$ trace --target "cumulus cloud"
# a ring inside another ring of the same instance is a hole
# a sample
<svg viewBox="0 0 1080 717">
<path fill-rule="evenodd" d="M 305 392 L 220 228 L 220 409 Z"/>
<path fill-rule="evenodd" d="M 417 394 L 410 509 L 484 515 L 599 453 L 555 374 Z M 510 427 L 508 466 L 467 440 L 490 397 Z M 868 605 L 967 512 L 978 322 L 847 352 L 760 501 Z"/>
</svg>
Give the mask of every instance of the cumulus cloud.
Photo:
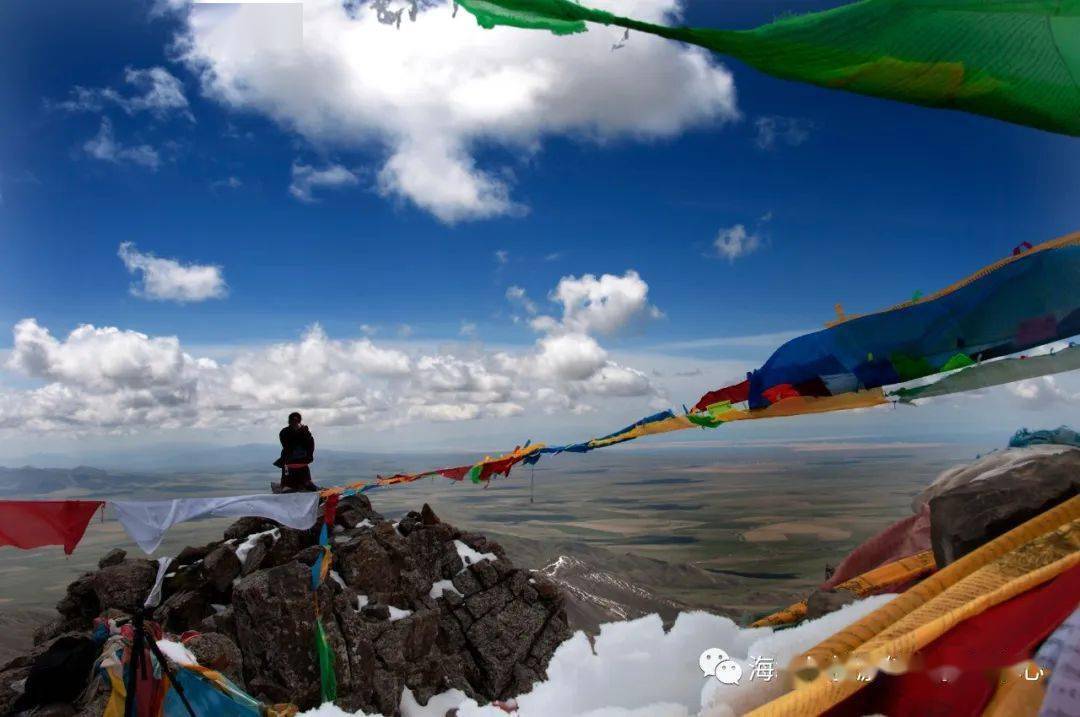
<svg viewBox="0 0 1080 717">
<path fill-rule="evenodd" d="M 781 145 L 796 147 L 808 140 L 813 124 L 807 120 L 797 118 L 772 115 L 759 117 L 754 124 L 756 134 L 755 143 L 762 150 L 772 150 Z"/>
<path fill-rule="evenodd" d="M 593 409 L 590 400 L 626 396 L 652 398 L 658 393 L 643 374 L 610 361 L 606 353 L 592 338 L 574 334 L 545 337 L 531 348 L 512 353 L 475 347 L 468 352 L 408 350 L 377 345 L 369 338 L 334 339 L 316 324 L 296 340 L 244 351 L 227 363 L 196 357 L 183 349 L 177 337 L 158 337 L 114 327 L 80 326 L 61 339 L 31 318 L 17 323 L 7 368 L 41 384 L 33 389 L 6 392 L 0 406 L 0 428 L 26 427 L 41 431 L 61 430 L 96 431 L 258 425 L 279 421 L 282 413 L 300 407 L 312 421 L 324 425 L 395 425 L 413 421 L 454 421 L 490 417 L 506 418 L 529 412 L 585 412 Z"/>
<path fill-rule="evenodd" d="M 109 105 L 116 105 L 129 115 L 147 111 L 160 119 L 175 111 L 194 123 L 182 82 L 163 67 L 157 66 L 143 69 L 125 68 L 124 80 L 137 91 L 133 94 L 125 95 L 112 87 L 90 88 L 79 86 L 72 88 L 68 99 L 54 104 L 59 108 L 75 112 L 101 112 Z"/>
<path fill-rule="evenodd" d="M 255 425 L 276 421 L 284 411 L 300 408 L 312 421 L 325 425 L 396 425 L 411 421 L 448 421 L 510 417 L 530 413 L 584 413 L 594 410 L 594 401 L 638 397 L 654 407 L 663 395 L 644 372 L 614 361 L 591 333 L 610 333 L 642 317 L 660 314 L 648 301 L 648 286 L 634 271 L 623 275 L 564 277 L 550 296 L 564 311 L 532 345 L 515 350 L 494 350 L 474 340 L 464 346 L 430 349 L 417 345 L 380 346 L 371 339 L 377 327 L 362 324 L 358 338 L 331 338 L 318 324 L 309 328 L 297 340 L 244 350 L 227 362 L 201 358 L 184 349 L 176 337 L 157 337 L 115 327 L 80 326 L 65 337 L 57 337 L 32 318 L 18 322 L 6 367 L 40 384 L 28 390 L 7 392 L 0 403 L 0 427 L 31 426 L 36 430 L 101 430 Z M 129 270 L 142 272 L 140 295 L 191 301 L 226 289 L 218 267 L 189 265 L 143 253 L 127 242 L 118 250 Z M 475 340 L 476 324 L 462 322 L 461 335 Z M 527 302 L 523 289 L 512 286 L 507 295 Z M 413 329 L 402 323 L 396 332 L 406 339 Z"/>
<path fill-rule="evenodd" d="M 731 120 L 738 116 L 732 75 L 707 52 L 643 35 L 615 54 L 610 51 L 612 35 L 599 27 L 571 38 L 507 29 L 483 31 L 467 13 L 453 13 L 449 3 L 419 3 L 415 20 L 396 29 L 381 22 L 374 3 L 343 3 L 338 0 L 307 0 L 293 4 L 197 4 L 183 11 L 184 28 L 176 43 L 183 61 L 198 75 L 205 94 L 227 107 L 263 113 L 317 145 L 382 151 L 375 189 L 385 197 L 407 201 L 449 223 L 521 212 L 523 207 L 511 197 L 511 175 L 496 162 L 482 167 L 475 155 L 480 146 L 508 149 L 511 165 L 536 152 L 543 138 L 557 134 L 603 141 L 623 137 L 648 139 L 674 136 L 688 127 Z M 680 0 L 598 0 L 597 4 L 653 21 L 671 21 L 681 10 Z"/>
<path fill-rule="evenodd" d="M 585 334 L 614 334 L 641 320 L 661 318 L 663 314 L 658 308 L 648 303 L 648 285 L 636 271 L 629 270 L 622 276 L 604 274 L 598 278 L 590 273 L 580 277 L 570 276 L 563 277 L 549 296 L 550 300 L 562 306 L 562 315 L 559 319 L 549 316 L 537 316 L 531 323 L 536 330 L 547 332 L 573 332 Z M 508 298 L 524 299 L 524 293 L 511 295 L 511 291 L 520 287 L 512 287 L 507 293 Z"/>
<path fill-rule="evenodd" d="M 132 295 L 155 300 L 186 302 L 196 302 L 214 298 L 222 298 L 228 293 L 221 266 L 212 265 L 183 264 L 174 259 L 159 258 L 152 254 L 138 251 L 132 242 L 124 242 L 119 246 L 118 255 L 130 273 L 139 275 L 139 281 L 131 286 Z"/>
<path fill-rule="evenodd" d="M 298 200 L 308 203 L 316 201 L 314 190 L 322 188 L 337 188 L 356 185 L 359 180 L 355 174 L 339 164 L 331 164 L 319 169 L 312 166 L 300 163 L 294 163 L 291 170 L 292 180 L 289 187 L 289 193 Z"/>
<path fill-rule="evenodd" d="M 102 118 L 98 134 L 85 142 L 82 147 L 86 154 L 92 158 L 117 164 L 135 164 L 155 171 L 160 165 L 160 157 L 156 149 L 146 144 L 136 145 L 124 145 L 116 140 L 114 135 L 111 121 L 107 118 Z"/>
</svg>

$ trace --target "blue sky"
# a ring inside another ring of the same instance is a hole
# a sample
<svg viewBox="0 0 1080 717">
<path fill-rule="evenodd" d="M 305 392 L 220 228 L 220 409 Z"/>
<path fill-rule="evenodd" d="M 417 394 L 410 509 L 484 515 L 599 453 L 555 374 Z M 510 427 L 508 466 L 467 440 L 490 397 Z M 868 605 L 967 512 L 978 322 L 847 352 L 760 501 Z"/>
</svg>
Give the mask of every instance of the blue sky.
<svg viewBox="0 0 1080 717">
<path fill-rule="evenodd" d="M 572 322 L 563 305 L 547 299 L 562 278 L 636 271 L 648 295 L 612 333 L 590 327 L 577 332 L 603 346 L 606 361 L 642 372 L 654 385 L 612 396 L 562 387 L 574 419 L 550 406 L 542 418 L 532 402 L 544 379 L 511 401 L 525 410 L 512 419 L 483 412 L 476 421 L 388 420 L 384 413 L 328 418 L 334 443 L 366 447 L 470 442 L 534 431 L 616 427 L 660 405 L 679 405 L 763 358 L 785 333 L 821 326 L 839 300 L 849 312 L 871 309 L 934 290 L 1000 257 L 1022 241 L 1040 242 L 1077 229 L 1080 146 L 1072 139 L 960 113 L 936 111 L 775 80 L 724 58 L 698 59 L 698 74 L 673 88 L 690 50 L 632 34 L 626 48 L 611 52 L 615 31 L 593 27 L 590 38 L 536 39 L 536 58 L 573 50 L 592 62 L 578 96 L 548 92 L 525 111 L 507 108 L 534 77 L 518 45 L 528 33 L 503 28 L 484 34 L 461 12 L 452 36 L 431 35 L 422 52 L 403 47 L 432 23 L 382 27 L 386 50 L 352 58 L 350 43 L 321 46 L 304 67 L 245 63 L 242 50 L 213 38 L 213 23 L 186 6 L 113 1 L 40 3 L 12 0 L 0 5 L 0 247 L 0 347 L 10 359 L 0 378 L 11 404 L 31 403 L 45 386 L 95 394 L 75 399 L 84 418 L 66 425 L 40 412 L 31 420 L 11 409 L 7 430 L 28 420 L 35 449 L 100 438 L 97 423 L 146 443 L 178 436 L 229 442 L 261 437 L 279 412 L 273 397 L 258 397 L 259 419 L 209 421 L 204 402 L 179 415 L 108 405 L 114 417 L 96 422 L 93 412 L 116 386 L 59 366 L 80 360 L 64 337 L 81 324 L 173 338 L 189 356 L 226 363 L 272 343 L 296 344 L 311 325 L 322 326 L 328 341 L 360 341 L 366 328 L 378 349 L 434 357 L 529 353 L 547 335 L 506 291 L 516 286 L 567 332 Z M 228 289 L 199 301 L 154 300 L 117 255 L 123 241 L 148 255 L 219 268 Z M 477 98 L 464 86 L 430 100 L 430 113 L 408 108 L 409 72 L 434 67 L 410 61 L 442 52 L 459 76 L 512 58 L 521 71 Z M 686 3 L 687 23 L 740 28 L 834 3 L 785 2 Z M 11 364 L 17 322 L 31 318 L 58 343 L 56 365 Z M 443 149 L 444 131 L 454 169 L 495 186 L 495 195 L 472 202 L 446 198 L 456 181 L 424 163 Z M 177 81 L 183 104 L 146 96 L 148 68 L 161 68 Z M 334 37 L 347 18 L 312 31 L 318 2 L 305 7 L 305 39 Z M 751 251 L 728 259 L 715 246 L 719 235 L 740 238 Z M 279 397 L 327 409 L 303 386 L 285 386 Z M 631 5 L 641 14 L 671 8 L 671 0 L 639 0 Z M 303 201 L 305 170 L 328 178 Z M 960 407 L 938 419 L 946 426 L 971 412 Z M 136 381 L 118 388 L 156 392 Z M 289 52 L 276 50 L 275 62 L 291 63 Z M 452 103 L 443 122 L 438 102 Z"/>
</svg>

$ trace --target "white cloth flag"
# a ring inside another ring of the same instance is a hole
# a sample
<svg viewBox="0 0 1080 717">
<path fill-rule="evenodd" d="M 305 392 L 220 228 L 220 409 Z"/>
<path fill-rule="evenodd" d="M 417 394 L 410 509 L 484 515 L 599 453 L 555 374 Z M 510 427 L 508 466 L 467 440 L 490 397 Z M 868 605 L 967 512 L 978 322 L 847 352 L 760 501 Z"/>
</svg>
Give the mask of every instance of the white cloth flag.
<svg viewBox="0 0 1080 717">
<path fill-rule="evenodd" d="M 153 553 L 159 546 L 167 530 L 175 524 L 203 517 L 239 517 L 252 516 L 272 519 L 286 526 L 298 529 L 310 528 L 318 519 L 319 493 L 271 494 L 159 501 L 111 501 L 119 519 L 129 536 L 148 554 Z"/>
<path fill-rule="evenodd" d="M 158 559 L 158 568 L 155 582 L 144 603 L 144 608 L 154 608 L 158 606 L 160 602 L 164 578 L 173 557 L 162 557 Z"/>
</svg>

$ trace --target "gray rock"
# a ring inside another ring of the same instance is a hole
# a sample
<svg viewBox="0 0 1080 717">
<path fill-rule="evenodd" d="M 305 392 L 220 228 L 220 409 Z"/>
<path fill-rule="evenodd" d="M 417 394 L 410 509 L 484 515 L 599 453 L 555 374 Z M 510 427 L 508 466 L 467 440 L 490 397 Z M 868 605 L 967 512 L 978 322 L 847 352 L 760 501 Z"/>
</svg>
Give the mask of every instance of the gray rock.
<svg viewBox="0 0 1080 717">
<path fill-rule="evenodd" d="M 340 499 L 335 517 L 335 524 L 351 530 L 366 520 L 373 524 L 382 520 L 382 516 L 373 510 L 369 498 L 361 494 Z"/>
<path fill-rule="evenodd" d="M 160 623 L 168 631 L 178 634 L 197 628 L 212 611 L 208 598 L 204 593 L 193 591 L 183 591 L 169 596 L 154 613 L 154 619 Z"/>
<path fill-rule="evenodd" d="M 235 641 L 236 631 L 234 608 L 230 605 L 226 605 L 222 611 L 215 610 L 207 617 L 203 619 L 198 628 L 199 632 L 207 632 L 220 633 Z"/>
<path fill-rule="evenodd" d="M 278 523 L 270 519 L 258 517 L 244 517 L 239 519 L 229 526 L 224 533 L 224 540 L 241 540 L 254 533 L 263 532 L 278 526 Z"/>
<path fill-rule="evenodd" d="M 232 591 L 238 644 L 243 654 L 244 677 L 249 688 L 256 697 L 273 703 L 290 701 L 306 709 L 319 702 L 319 673 L 317 659 L 312 647 L 315 630 L 315 614 L 311 591 L 311 572 L 300 564 L 293 562 L 284 565 L 256 572 L 241 579 Z"/>
<path fill-rule="evenodd" d="M 1047 456 L 1039 460 L 1026 462 L 1017 467 L 983 479 L 955 487 L 930 499 L 931 544 L 938 567 L 944 567 L 982 545 L 1076 494 L 1080 488 L 1080 451 L 1071 451 L 1063 454 Z"/>
<path fill-rule="evenodd" d="M 98 562 L 99 569 L 101 569 L 118 564 L 126 558 L 126 551 L 118 548 L 114 548 L 109 551 Z"/>
<path fill-rule="evenodd" d="M 202 546 L 188 546 L 181 550 L 173 560 L 173 566 L 188 565 L 204 559 L 218 544 L 216 541 Z"/>
<path fill-rule="evenodd" d="M 244 561 L 240 575 L 244 577 L 248 576 L 261 568 L 268 562 L 268 558 L 273 539 L 272 535 L 263 535 L 257 539 L 254 545 L 249 549 Z"/>
<path fill-rule="evenodd" d="M 185 646 L 191 651 L 201 665 L 217 670 L 226 676 L 243 689 L 244 685 L 243 672 L 243 658 L 240 649 L 232 639 L 225 635 L 213 632 L 207 632 L 191 638 L 185 642 Z"/>
<path fill-rule="evenodd" d="M 108 608 L 114 608 L 129 614 L 141 607 L 154 583 L 158 566 L 155 562 L 141 559 L 125 559 L 120 562 L 106 567 L 94 573 L 88 573 L 69 585 L 66 596 L 57 604 L 57 609 L 70 628 L 80 624 L 86 624 Z"/>
<path fill-rule="evenodd" d="M 815 590 L 807 598 L 807 608 L 806 619 L 814 619 L 836 611 L 842 607 L 857 600 L 857 596 L 845 590 Z"/>
<path fill-rule="evenodd" d="M 14 703 L 23 694 L 22 686 L 29 674 L 31 661 L 28 657 L 23 664 L 17 665 L 10 663 L 0 672 L 0 714 L 7 715 L 11 713 Z"/>
<path fill-rule="evenodd" d="M 233 549 L 228 544 L 221 544 L 206 556 L 202 565 L 206 581 L 213 589 L 220 593 L 228 592 L 234 579 L 238 577 L 242 566 Z"/>
</svg>

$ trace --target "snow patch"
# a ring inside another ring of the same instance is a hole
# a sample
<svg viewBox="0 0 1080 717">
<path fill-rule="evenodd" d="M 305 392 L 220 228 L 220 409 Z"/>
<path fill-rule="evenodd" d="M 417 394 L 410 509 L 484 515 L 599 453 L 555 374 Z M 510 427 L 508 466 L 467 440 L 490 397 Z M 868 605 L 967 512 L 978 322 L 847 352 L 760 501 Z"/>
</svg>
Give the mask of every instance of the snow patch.
<svg viewBox="0 0 1080 717">
<path fill-rule="evenodd" d="M 368 596 L 364 595 L 358 595 L 357 601 L 358 603 L 357 610 L 359 611 L 369 604 L 369 600 Z"/>
<path fill-rule="evenodd" d="M 236 556 L 243 565 L 249 552 L 255 547 L 261 537 L 269 534 L 275 543 L 280 536 L 280 528 L 274 528 L 269 530 L 251 534 L 236 548 Z"/>
<path fill-rule="evenodd" d="M 458 554 L 466 567 L 487 560 L 493 561 L 498 558 L 494 553 L 480 553 L 459 540 L 455 540 L 454 542 Z"/>
<path fill-rule="evenodd" d="M 389 621 L 392 622 L 405 618 L 412 614 L 411 610 L 400 609 L 393 606 L 388 606 L 389 612 Z"/>
<path fill-rule="evenodd" d="M 329 577 L 339 584 L 342 589 L 346 589 L 346 584 L 338 572 L 334 570 L 330 570 Z"/>
<path fill-rule="evenodd" d="M 447 592 L 451 592 L 463 597 L 463 594 L 454 586 L 452 581 L 448 579 L 443 579 L 432 584 L 432 585 L 429 595 L 432 599 L 439 599 Z"/>
</svg>

